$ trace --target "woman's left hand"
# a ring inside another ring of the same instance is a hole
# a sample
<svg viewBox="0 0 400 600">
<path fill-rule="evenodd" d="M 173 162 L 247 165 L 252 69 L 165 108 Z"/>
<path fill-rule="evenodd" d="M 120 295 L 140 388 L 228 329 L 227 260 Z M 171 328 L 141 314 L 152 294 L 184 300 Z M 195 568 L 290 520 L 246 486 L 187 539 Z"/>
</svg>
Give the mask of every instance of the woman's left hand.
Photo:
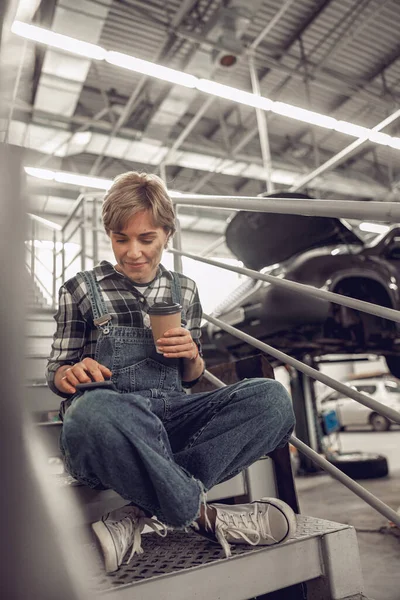
<svg viewBox="0 0 400 600">
<path fill-rule="evenodd" d="M 198 357 L 198 348 L 191 335 L 190 331 L 182 327 L 167 330 L 164 334 L 163 337 L 158 340 L 156 344 L 158 350 L 162 351 L 164 356 L 170 358 L 186 358 L 192 360 Z"/>
</svg>

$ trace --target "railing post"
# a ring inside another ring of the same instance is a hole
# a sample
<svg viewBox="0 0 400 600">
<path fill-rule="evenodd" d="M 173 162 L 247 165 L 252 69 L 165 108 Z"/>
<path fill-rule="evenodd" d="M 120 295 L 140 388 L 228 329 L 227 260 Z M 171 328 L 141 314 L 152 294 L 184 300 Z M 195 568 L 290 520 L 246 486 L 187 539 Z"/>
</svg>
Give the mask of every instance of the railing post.
<svg viewBox="0 0 400 600">
<path fill-rule="evenodd" d="M 56 230 L 53 230 L 53 269 L 52 292 L 52 307 L 54 308 L 56 307 L 57 281 L 57 237 Z"/>
<path fill-rule="evenodd" d="M 36 227 L 36 223 L 33 219 L 31 222 L 31 273 L 31 277 L 34 278 L 35 272 L 35 245 Z"/>
<path fill-rule="evenodd" d="M 182 249 L 182 239 L 180 223 L 177 215 L 176 218 L 176 231 L 173 237 L 172 242 L 173 248 L 179 251 L 183 250 Z M 174 254 L 174 271 L 182 273 L 183 271 L 182 258 L 180 254 Z M 174 208 L 177 210 L 177 207 Z"/>
<path fill-rule="evenodd" d="M 93 248 L 92 247 L 93 264 L 93 268 L 98 262 L 98 234 L 97 230 L 98 226 L 97 219 L 98 221 L 97 201 L 97 197 L 93 197 L 92 200 L 92 242 Z"/>
<path fill-rule="evenodd" d="M 62 245 L 61 252 L 61 257 L 62 261 L 61 268 L 61 280 L 64 281 L 65 279 L 65 262 L 66 264 L 65 255 L 65 231 L 66 230 L 62 229 L 61 234 L 61 241 Z"/>
<path fill-rule="evenodd" d="M 83 272 L 86 268 L 86 228 L 85 230 L 86 223 L 86 199 L 83 199 L 81 206 L 81 220 L 80 224 L 81 228 L 80 234 L 81 250 L 81 269 Z"/>
</svg>

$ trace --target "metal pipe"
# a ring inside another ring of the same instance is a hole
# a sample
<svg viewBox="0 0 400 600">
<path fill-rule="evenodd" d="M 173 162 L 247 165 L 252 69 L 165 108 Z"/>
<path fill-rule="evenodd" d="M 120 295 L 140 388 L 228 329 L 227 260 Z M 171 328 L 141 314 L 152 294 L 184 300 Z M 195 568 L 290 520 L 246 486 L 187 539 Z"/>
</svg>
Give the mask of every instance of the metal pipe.
<svg viewBox="0 0 400 600">
<path fill-rule="evenodd" d="M 53 267 L 52 290 L 52 307 L 55 308 L 56 306 L 57 288 L 56 290 L 57 270 L 57 249 L 56 251 L 57 237 L 56 230 L 54 230 L 53 233 Z"/>
<path fill-rule="evenodd" d="M 61 241 L 62 245 L 61 252 L 61 281 L 63 282 L 65 278 L 65 270 L 66 272 L 65 263 L 66 258 L 65 253 L 65 234 L 64 229 L 62 229 L 61 234 Z"/>
<path fill-rule="evenodd" d="M 206 369 L 203 376 L 209 381 L 214 384 L 217 388 L 221 388 L 226 387 L 226 384 L 223 382 L 213 374 L 211 373 L 207 370 Z"/>
<path fill-rule="evenodd" d="M 207 256 L 217 248 L 221 246 L 225 241 L 225 236 L 223 235 L 213 242 L 203 250 L 200 254 L 200 256 L 204 256 L 205 257 Z"/>
<path fill-rule="evenodd" d="M 385 416 L 396 423 L 400 424 L 400 413 L 392 408 L 385 406 L 368 395 L 359 392 L 305 364 L 298 360 L 247 334 L 246 334 L 222 321 L 204 313 L 203 316 L 206 320 L 216 325 L 225 331 L 249 344 L 274 357 L 284 364 L 288 364 L 292 366 L 312 378 L 317 380 L 364 405 Z"/>
<path fill-rule="evenodd" d="M 195 114 L 180 134 L 168 151 L 162 162 L 167 164 L 169 160 L 173 157 L 173 153 L 177 150 L 186 138 L 191 132 L 213 103 L 216 97 L 210 96 L 203 104 L 200 108 Z"/>
<path fill-rule="evenodd" d="M 83 272 L 86 268 L 86 200 L 84 199 L 81 206 L 82 210 L 82 215 L 80 223 L 81 227 L 80 235 L 81 249 L 81 269 Z"/>
<path fill-rule="evenodd" d="M 400 527 L 400 515 L 374 495 L 345 474 L 323 457 L 294 436 L 291 436 L 289 442 L 299 450 L 322 468 L 328 472 L 331 476 L 339 481 L 368 504 L 388 519 Z"/>
<path fill-rule="evenodd" d="M 36 228 L 36 224 L 35 220 L 31 220 L 31 234 L 32 238 L 31 251 L 31 266 L 30 271 L 31 269 L 31 275 L 34 276 L 35 272 L 35 244 Z"/>
<path fill-rule="evenodd" d="M 183 272 L 183 268 L 181 255 L 182 247 L 182 239 L 180 222 L 177 215 L 175 220 L 176 226 L 176 231 L 172 239 L 173 249 L 178 251 L 174 255 L 174 271 L 181 273 Z"/>
<path fill-rule="evenodd" d="M 62 227 L 62 231 L 65 231 L 66 228 L 72 220 L 76 214 L 84 198 L 84 194 L 80 194 L 75 202 L 73 207 L 69 215 L 64 223 Z"/>
<path fill-rule="evenodd" d="M 310 447 L 317 452 L 319 451 L 319 447 L 315 423 L 314 416 L 313 393 L 311 388 L 313 384 L 309 376 L 305 376 L 303 379 L 304 403 L 305 413 L 307 425 L 308 433 L 308 438 L 310 443 Z M 305 364 L 309 364 L 310 356 L 305 357 Z"/>
<path fill-rule="evenodd" d="M 92 235 L 93 253 L 92 251 L 93 257 L 93 267 L 98 263 L 98 232 L 97 223 L 98 217 L 97 208 L 97 204 L 96 200 L 92 200 Z"/>
<path fill-rule="evenodd" d="M 176 205 L 202 206 L 232 210 L 242 210 L 282 214 L 290 214 L 310 216 L 318 216 L 353 219 L 368 219 L 377 221 L 400 222 L 400 203 L 392 202 L 370 202 L 338 200 L 314 199 L 310 200 L 287 198 L 265 198 L 241 196 L 230 196 L 195 194 L 189 194 L 171 198 Z"/>
<path fill-rule="evenodd" d="M 354 150 L 369 141 L 369 138 L 359 138 L 346 147 L 327 161 L 311 172 L 290 188 L 289 192 L 294 192 L 298 191 L 319 175 L 331 169 L 341 163 L 345 157 L 346 157 Z M 396 120 L 400 117 L 400 108 L 385 119 L 372 128 L 373 131 L 379 132 L 380 131 L 389 124 Z M 355 219 L 359 217 L 351 217 Z"/>
<path fill-rule="evenodd" d="M 267 119 L 265 111 L 260 108 L 255 108 L 261 151 L 263 166 L 265 170 L 265 178 L 267 190 L 268 193 L 272 193 L 274 188 L 272 180 L 272 166 L 271 155 L 268 137 L 268 130 Z M 249 53 L 249 60 L 248 60 L 252 86 L 253 92 L 256 96 L 261 96 L 260 84 L 254 61 L 254 56 Z"/>
<path fill-rule="evenodd" d="M 250 44 L 249 49 L 251 50 L 255 50 L 264 38 L 273 28 L 279 20 L 290 7 L 294 2 L 294 0 L 287 0 L 284 3 L 275 15 L 268 23 L 253 42 Z"/>
<path fill-rule="evenodd" d="M 273 285 L 309 296 L 319 298 L 323 300 L 346 306 L 350 308 L 371 314 L 400 323 L 400 311 L 399 311 L 368 302 L 352 298 L 339 294 L 316 288 L 312 286 L 291 281 L 242 267 L 230 265 L 217 260 L 203 257 L 172 248 L 168 250 L 173 253 L 178 253 L 188 258 L 237 273 L 242 274 L 257 280 L 265 281 Z"/>
</svg>

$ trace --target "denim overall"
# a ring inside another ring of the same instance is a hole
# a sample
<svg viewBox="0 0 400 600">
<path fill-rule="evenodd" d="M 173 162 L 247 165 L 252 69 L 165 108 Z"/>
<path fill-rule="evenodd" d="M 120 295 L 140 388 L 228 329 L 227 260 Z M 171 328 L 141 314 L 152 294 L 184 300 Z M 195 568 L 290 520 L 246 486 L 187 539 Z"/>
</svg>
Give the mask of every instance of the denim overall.
<svg viewBox="0 0 400 600">
<path fill-rule="evenodd" d="M 184 528 L 197 518 L 206 491 L 215 485 L 234 476 L 259 458 L 286 443 L 293 429 L 294 419 L 290 398 L 282 385 L 271 379 L 249 379 L 214 391 L 188 394 L 182 388 L 178 359 L 166 358 L 156 352 L 151 330 L 144 327 L 113 326 L 111 317 L 107 313 L 102 293 L 93 273 L 89 271 L 83 273 L 88 287 L 94 322 L 100 330 L 94 358 L 112 371 L 112 379 L 118 391 L 96 389 L 76 395 L 65 414 L 60 443 L 68 472 L 83 483 L 97 489 L 113 489 L 126 499 L 171 527 Z M 173 273 L 171 292 L 173 302 L 180 302 L 179 277 Z"/>
</svg>

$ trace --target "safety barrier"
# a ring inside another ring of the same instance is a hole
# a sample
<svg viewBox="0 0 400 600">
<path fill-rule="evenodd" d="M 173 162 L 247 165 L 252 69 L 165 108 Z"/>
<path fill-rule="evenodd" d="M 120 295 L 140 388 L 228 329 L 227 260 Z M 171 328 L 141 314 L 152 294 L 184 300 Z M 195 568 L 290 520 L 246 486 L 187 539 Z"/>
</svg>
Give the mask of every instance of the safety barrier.
<svg viewBox="0 0 400 600">
<path fill-rule="evenodd" d="M 314 200 L 271 198 L 254 198 L 188 195 L 175 198 L 178 219 L 179 205 L 204 206 L 211 208 L 305 215 L 355 218 L 353 219 L 367 218 L 384 221 L 392 221 L 400 220 L 400 206 L 395 203 L 369 203 L 349 201 Z M 239 273 L 287 289 L 376 315 L 400 323 L 400 312 L 370 303 L 345 297 L 341 295 L 254 271 L 249 269 L 227 265 L 218 261 L 182 251 L 180 229 L 178 228 L 171 251 L 174 255 L 174 270 L 182 271 L 181 257 L 185 256 L 194 260 Z M 204 314 L 205 319 L 223 330 L 302 372 L 311 378 L 315 379 L 400 424 L 400 413 L 386 406 L 367 395 L 356 391 L 294 358 L 210 315 Z M 400 527 L 400 515 L 387 505 L 293 435 L 289 441 L 302 453 L 357 495 L 378 512 Z M 207 370 L 205 376 L 218 387 L 226 385 Z"/>
</svg>

